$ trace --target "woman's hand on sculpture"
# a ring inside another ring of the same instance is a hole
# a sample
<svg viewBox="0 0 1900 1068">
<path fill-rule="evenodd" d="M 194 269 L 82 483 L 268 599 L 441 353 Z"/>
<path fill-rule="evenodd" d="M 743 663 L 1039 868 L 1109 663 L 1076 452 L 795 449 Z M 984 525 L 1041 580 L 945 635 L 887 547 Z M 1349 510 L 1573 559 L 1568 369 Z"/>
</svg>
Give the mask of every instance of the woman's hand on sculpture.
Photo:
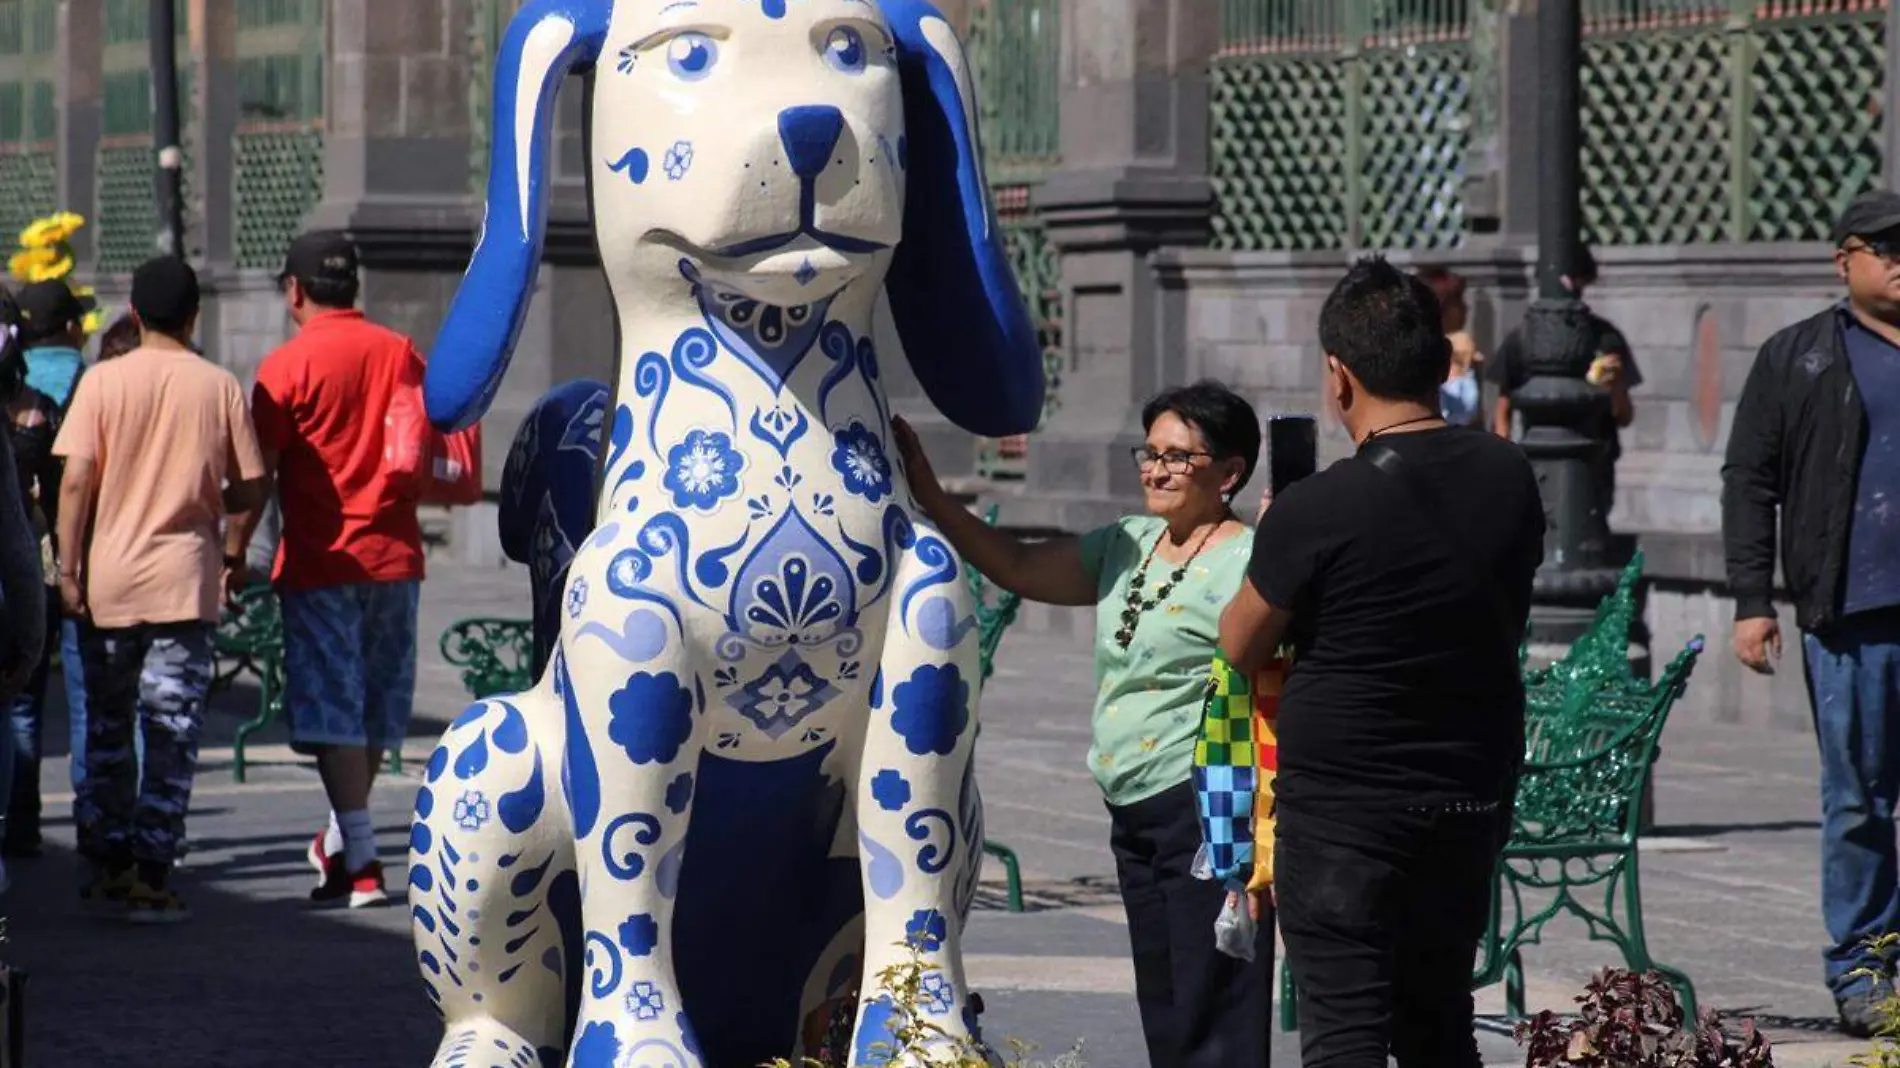
<svg viewBox="0 0 1900 1068">
<path fill-rule="evenodd" d="M 892 416 L 892 437 L 913 496 L 919 506 L 927 515 L 936 518 L 947 495 L 941 485 L 914 429 L 900 416 Z"/>
</svg>

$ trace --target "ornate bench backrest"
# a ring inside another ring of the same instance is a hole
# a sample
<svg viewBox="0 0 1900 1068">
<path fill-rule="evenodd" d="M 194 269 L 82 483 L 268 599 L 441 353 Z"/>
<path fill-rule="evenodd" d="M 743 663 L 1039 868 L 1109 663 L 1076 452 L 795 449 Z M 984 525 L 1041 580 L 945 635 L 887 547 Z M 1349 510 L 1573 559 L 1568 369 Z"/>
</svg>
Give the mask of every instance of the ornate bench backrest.
<svg viewBox="0 0 1900 1068">
<path fill-rule="evenodd" d="M 442 633 L 439 647 L 445 660 L 460 669 L 464 685 L 472 696 L 479 700 L 497 693 L 521 692 L 532 685 L 533 642 L 532 621 L 523 619 L 476 619 L 460 620 Z"/>
<path fill-rule="evenodd" d="M 1548 678 L 1527 689 L 1525 762 L 1519 780 L 1511 845 L 1512 849 L 1629 844 L 1638 832 L 1641 793 L 1671 706 L 1682 695 L 1704 642 L 1698 636 L 1667 666 L 1655 685 L 1612 679 L 1603 673 L 1579 672 L 1567 678 Z"/>
<path fill-rule="evenodd" d="M 982 680 L 987 681 L 993 673 L 995 656 L 1005 633 L 1017 617 L 1021 604 L 1021 596 L 1007 591 L 997 591 L 992 604 L 989 584 L 984 577 L 966 562 L 964 566 L 966 579 L 973 595 L 979 632 L 979 648 Z M 994 527 L 1000 510 L 991 505 L 985 516 L 985 521 Z"/>
<path fill-rule="evenodd" d="M 281 649 L 283 641 L 283 625 L 277 596 L 269 586 L 260 584 L 245 589 L 238 594 L 233 605 L 225 608 L 214 638 L 217 651 L 224 656 L 258 657 Z"/>
</svg>

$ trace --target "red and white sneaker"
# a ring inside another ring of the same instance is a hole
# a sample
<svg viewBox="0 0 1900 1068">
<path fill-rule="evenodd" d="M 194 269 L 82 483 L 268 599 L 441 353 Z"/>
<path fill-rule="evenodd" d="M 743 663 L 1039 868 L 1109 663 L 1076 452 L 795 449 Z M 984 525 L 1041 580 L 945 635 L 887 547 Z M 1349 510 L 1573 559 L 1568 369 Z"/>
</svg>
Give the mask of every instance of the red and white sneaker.
<svg viewBox="0 0 1900 1068">
<path fill-rule="evenodd" d="M 341 897 L 348 889 L 349 874 L 345 867 L 344 853 L 340 850 L 330 853 L 326 848 L 327 830 L 318 831 L 307 850 L 305 858 L 318 875 L 318 881 L 310 896 L 312 901 L 327 901 Z"/>
<path fill-rule="evenodd" d="M 349 908 L 358 909 L 386 904 L 389 898 L 385 885 L 383 869 L 379 861 L 372 860 L 361 870 L 343 875 L 340 879 L 326 881 L 310 894 L 312 904 L 327 905 L 347 902 Z M 337 858 L 340 867 L 341 858 Z"/>
</svg>

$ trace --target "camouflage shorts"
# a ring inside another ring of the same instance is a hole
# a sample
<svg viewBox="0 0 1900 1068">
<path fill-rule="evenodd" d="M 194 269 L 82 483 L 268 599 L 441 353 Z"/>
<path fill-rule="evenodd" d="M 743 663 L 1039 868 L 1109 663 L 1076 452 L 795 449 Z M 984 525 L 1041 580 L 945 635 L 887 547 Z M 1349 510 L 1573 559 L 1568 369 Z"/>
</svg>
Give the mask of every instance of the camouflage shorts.
<svg viewBox="0 0 1900 1068">
<path fill-rule="evenodd" d="M 206 701 L 214 669 L 213 625 L 193 622 L 108 629 L 83 626 L 80 641 L 88 698 L 85 762 L 87 772 L 76 794 L 75 811 L 81 853 L 96 863 L 118 864 L 130 860 L 169 864 L 175 857 L 184 829 L 196 769 Z M 143 734 L 144 756 L 142 774 L 134 746 L 135 733 Z"/>
</svg>

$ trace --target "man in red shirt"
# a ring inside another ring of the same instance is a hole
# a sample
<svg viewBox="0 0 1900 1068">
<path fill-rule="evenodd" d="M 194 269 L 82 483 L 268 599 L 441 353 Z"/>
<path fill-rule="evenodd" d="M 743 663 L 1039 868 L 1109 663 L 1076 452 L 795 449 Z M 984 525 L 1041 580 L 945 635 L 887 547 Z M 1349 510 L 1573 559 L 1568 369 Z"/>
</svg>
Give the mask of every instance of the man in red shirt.
<svg viewBox="0 0 1900 1068">
<path fill-rule="evenodd" d="M 415 486 L 385 461 L 391 403 L 419 382 L 422 359 L 408 337 L 369 322 L 355 306 L 359 288 L 357 251 L 344 235 L 315 231 L 293 241 L 279 283 L 299 332 L 260 365 L 251 406 L 266 466 L 276 476 L 283 526 L 273 579 L 283 607 L 287 709 L 294 749 L 315 755 L 332 810 L 330 826 L 313 840 L 308 855 L 320 878 L 311 901 L 366 907 L 388 900 L 368 809 L 370 788 L 386 747 L 402 745 L 413 705 L 419 588 L 424 571 Z"/>
</svg>

